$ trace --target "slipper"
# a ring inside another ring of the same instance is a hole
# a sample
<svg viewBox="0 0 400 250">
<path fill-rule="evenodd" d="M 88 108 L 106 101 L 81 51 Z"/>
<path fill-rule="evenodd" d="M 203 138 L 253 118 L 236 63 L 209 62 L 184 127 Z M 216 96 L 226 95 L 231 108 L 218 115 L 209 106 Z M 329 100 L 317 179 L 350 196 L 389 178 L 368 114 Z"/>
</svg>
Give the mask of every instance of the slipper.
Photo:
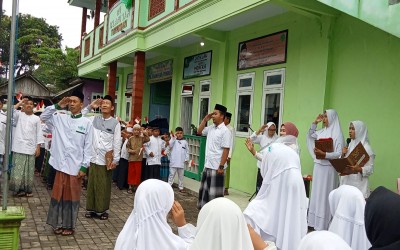
<svg viewBox="0 0 400 250">
<path fill-rule="evenodd" d="M 33 197 L 33 194 L 31 193 L 26 193 L 26 197 Z"/>
<path fill-rule="evenodd" d="M 102 213 L 100 217 L 100 220 L 107 220 L 108 218 L 108 216 L 109 214 L 105 212 L 106 213 Z"/>
<path fill-rule="evenodd" d="M 129 194 L 133 194 L 133 193 L 132 189 L 128 189 L 127 193 Z"/>
<path fill-rule="evenodd" d="M 55 235 L 59 235 L 62 234 L 63 230 L 62 228 L 55 228 L 57 229 L 53 229 L 53 231 Z"/>
<path fill-rule="evenodd" d="M 70 229 L 64 229 L 61 234 L 63 236 L 70 236 L 74 234 L 74 230 Z"/>
<path fill-rule="evenodd" d="M 86 212 L 85 215 L 86 218 L 92 218 L 96 216 L 97 214 L 93 212 Z"/>
<path fill-rule="evenodd" d="M 26 195 L 26 193 L 24 192 L 18 192 L 16 195 L 16 196 L 21 197 L 27 196 Z"/>
</svg>

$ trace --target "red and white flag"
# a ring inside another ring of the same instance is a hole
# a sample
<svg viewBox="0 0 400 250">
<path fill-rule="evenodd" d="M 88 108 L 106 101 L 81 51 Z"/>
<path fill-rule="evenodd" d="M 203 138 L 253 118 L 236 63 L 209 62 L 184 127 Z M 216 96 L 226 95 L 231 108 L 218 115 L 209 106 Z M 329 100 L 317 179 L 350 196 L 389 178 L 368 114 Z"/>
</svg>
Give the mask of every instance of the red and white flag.
<svg viewBox="0 0 400 250">
<path fill-rule="evenodd" d="M 140 117 L 136 117 L 135 121 L 137 125 L 138 124 L 139 124 L 141 120 Z"/>
<path fill-rule="evenodd" d="M 41 107 L 40 108 L 40 103 L 37 103 L 36 110 L 37 111 L 39 111 Z"/>
<path fill-rule="evenodd" d="M 16 99 L 19 101 L 21 101 L 22 97 L 22 95 L 21 91 L 19 91 L 16 96 Z"/>
<path fill-rule="evenodd" d="M 44 101 L 42 99 L 40 103 L 40 108 L 44 107 Z"/>
<path fill-rule="evenodd" d="M 190 166 L 193 167 L 195 166 L 195 163 L 193 158 L 190 162 Z"/>
</svg>

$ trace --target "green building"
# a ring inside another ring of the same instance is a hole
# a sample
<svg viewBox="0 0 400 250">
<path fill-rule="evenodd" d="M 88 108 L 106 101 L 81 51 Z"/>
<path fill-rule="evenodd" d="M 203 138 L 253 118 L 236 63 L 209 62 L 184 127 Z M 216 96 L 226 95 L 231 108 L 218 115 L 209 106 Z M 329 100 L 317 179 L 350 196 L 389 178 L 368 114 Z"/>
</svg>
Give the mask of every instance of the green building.
<svg viewBox="0 0 400 250">
<path fill-rule="evenodd" d="M 333 108 L 338 111 L 344 136 L 348 134 L 349 121 L 362 120 L 368 125 L 371 145 L 376 154 L 374 174 L 370 178 L 371 189 L 383 184 L 394 191 L 400 172 L 400 154 L 396 152 L 400 138 L 396 133 L 396 124 L 400 124 L 400 64 L 400 0 L 269 0 L 108 0 L 69 0 L 70 5 L 83 7 L 80 76 L 104 80 L 104 92 L 116 96 L 116 115 L 125 120 L 148 117 L 150 121 L 158 117 L 167 118 L 171 129 L 181 125 L 187 134 L 191 133 L 190 124 L 198 125 L 204 115 L 211 110 L 216 103 L 222 103 L 233 113 L 232 124 L 236 129 L 236 145 L 231 164 L 231 187 L 249 193 L 255 192 L 256 162 L 244 145 L 245 138 L 249 136 L 249 125 L 254 129 L 271 120 L 276 122 L 293 121 L 300 131 L 299 137 L 303 174 L 312 174 L 313 163 L 306 147 L 306 134 L 314 118 L 325 109 Z M 95 10 L 95 29 L 86 33 L 86 14 L 89 9 Z M 104 22 L 100 23 L 100 19 L 104 14 Z"/>
</svg>

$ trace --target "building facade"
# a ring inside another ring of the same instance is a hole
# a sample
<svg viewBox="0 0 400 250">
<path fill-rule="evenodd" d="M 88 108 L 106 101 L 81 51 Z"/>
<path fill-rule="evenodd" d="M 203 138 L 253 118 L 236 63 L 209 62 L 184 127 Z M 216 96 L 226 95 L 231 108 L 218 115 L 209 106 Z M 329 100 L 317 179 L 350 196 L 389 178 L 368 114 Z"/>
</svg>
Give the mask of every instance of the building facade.
<svg viewBox="0 0 400 250">
<path fill-rule="evenodd" d="M 400 59 L 400 5 L 396 1 L 378 0 L 249 0 L 243 1 L 221 0 L 136 0 L 132 1 L 70 0 L 71 5 L 83 7 L 80 77 L 104 79 L 104 93 L 115 95 L 118 109 L 116 115 L 126 120 L 147 117 L 151 120 L 157 118 L 167 118 L 171 129 L 181 125 L 187 134 L 191 133 L 191 124 L 198 125 L 202 118 L 217 103 L 223 103 L 233 115 L 232 124 L 236 129 L 236 146 L 231 165 L 231 187 L 251 194 L 255 190 L 256 170 L 255 160 L 245 148 L 244 141 L 248 134 L 270 120 L 280 124 L 285 121 L 294 122 L 300 131 L 299 138 L 303 174 L 312 174 L 313 163 L 306 147 L 306 134 L 314 118 L 325 109 L 333 108 L 338 111 L 344 136 L 348 134 L 349 121 L 362 120 L 368 125 L 371 144 L 376 154 L 374 174 L 370 178 L 372 188 L 383 185 L 394 190 L 400 170 L 396 165 L 400 158 L 396 152 L 398 136 L 392 132 L 400 121 L 400 112 L 396 110 L 400 105 Z M 94 31 L 86 32 L 85 25 L 87 8 L 97 8 Z M 104 22 L 99 24 L 100 9 L 104 11 Z"/>
</svg>

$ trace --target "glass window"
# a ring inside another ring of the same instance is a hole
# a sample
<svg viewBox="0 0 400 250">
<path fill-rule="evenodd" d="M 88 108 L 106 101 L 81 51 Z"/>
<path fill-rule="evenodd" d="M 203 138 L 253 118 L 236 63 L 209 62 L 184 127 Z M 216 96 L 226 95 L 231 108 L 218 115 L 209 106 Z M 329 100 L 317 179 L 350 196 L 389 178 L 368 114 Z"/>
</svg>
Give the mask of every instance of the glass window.
<svg viewBox="0 0 400 250">
<path fill-rule="evenodd" d="M 240 88 L 251 87 L 252 85 L 252 78 L 242 78 L 241 80 L 240 78 L 239 87 Z"/>
<path fill-rule="evenodd" d="M 279 93 L 273 93 L 269 94 L 265 94 L 265 103 L 264 122 L 265 125 L 268 122 L 274 122 L 275 124 L 279 124 L 280 120 L 280 104 L 281 94 Z"/>
<path fill-rule="evenodd" d="M 208 84 L 203 84 L 201 87 L 201 92 L 206 92 L 210 91 L 210 85 Z"/>
<path fill-rule="evenodd" d="M 200 105 L 199 116 L 199 124 L 205 116 L 209 113 L 209 97 L 200 97 L 200 103 L 199 107 Z"/>
<path fill-rule="evenodd" d="M 267 85 L 278 85 L 276 84 L 280 85 L 282 81 L 282 75 L 280 74 L 276 75 L 273 75 L 267 76 Z"/>
<path fill-rule="evenodd" d="M 236 128 L 238 132 L 248 132 L 248 128 L 250 123 L 251 101 L 251 95 L 249 94 L 245 94 L 243 95 L 239 95 L 238 98 L 237 116 L 237 121 Z"/>
</svg>

